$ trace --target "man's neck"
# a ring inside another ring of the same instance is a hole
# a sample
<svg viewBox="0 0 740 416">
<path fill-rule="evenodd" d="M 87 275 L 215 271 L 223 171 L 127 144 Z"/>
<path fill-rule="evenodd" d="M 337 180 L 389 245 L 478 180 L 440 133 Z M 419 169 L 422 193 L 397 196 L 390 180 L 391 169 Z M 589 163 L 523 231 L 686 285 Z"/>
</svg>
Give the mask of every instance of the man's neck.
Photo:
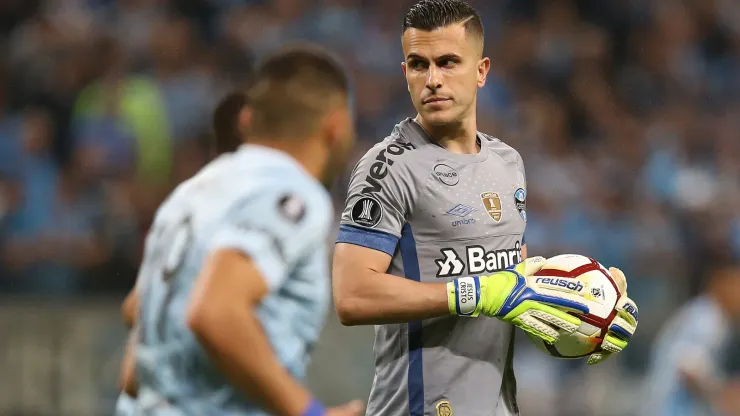
<svg viewBox="0 0 740 416">
<path fill-rule="evenodd" d="M 257 137 L 250 137 L 249 141 L 245 143 L 264 147 L 279 151 L 286 154 L 294 159 L 311 175 L 320 180 L 324 161 L 320 156 L 322 153 L 317 151 L 314 140 L 269 139 L 265 139 Z"/>
<path fill-rule="evenodd" d="M 424 120 L 419 114 L 414 120 L 420 124 L 432 139 L 452 153 L 465 154 L 476 154 L 481 150 L 477 139 L 477 129 L 475 116 L 465 118 L 458 122 L 445 125 L 431 125 Z"/>
<path fill-rule="evenodd" d="M 728 321 L 732 321 L 732 310 L 735 309 L 734 300 L 731 296 L 728 296 L 725 288 L 720 284 L 714 283 L 710 285 L 709 289 L 705 295 L 706 298 L 710 300 L 719 311 Z"/>
</svg>

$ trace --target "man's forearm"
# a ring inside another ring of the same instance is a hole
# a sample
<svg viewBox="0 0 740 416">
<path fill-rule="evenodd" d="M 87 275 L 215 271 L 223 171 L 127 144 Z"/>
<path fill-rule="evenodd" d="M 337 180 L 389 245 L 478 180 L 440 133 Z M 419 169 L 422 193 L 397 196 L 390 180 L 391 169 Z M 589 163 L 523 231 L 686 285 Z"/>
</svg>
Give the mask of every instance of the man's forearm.
<svg viewBox="0 0 740 416">
<path fill-rule="evenodd" d="M 127 295 L 122 304 L 121 311 L 123 322 L 130 331 L 133 328 L 136 322 L 136 318 L 138 307 L 138 296 L 135 288 Z"/>
<path fill-rule="evenodd" d="M 333 292 L 336 311 L 341 323 L 345 325 L 362 325 L 404 323 L 450 315 L 448 292 L 446 283 L 423 283 L 380 272 L 387 269 L 390 263 L 390 257 L 385 253 L 350 244 L 339 243 L 335 247 L 335 253 L 333 267 Z M 526 258 L 526 244 L 522 250 L 522 256 Z"/>
<path fill-rule="evenodd" d="M 403 323 L 449 315 L 448 297 L 446 283 L 422 283 L 383 273 L 365 272 L 363 276 L 357 276 L 350 280 L 351 288 L 339 288 L 335 286 L 335 304 L 340 321 L 345 325 L 361 325 Z"/>
<path fill-rule="evenodd" d="M 138 327 L 135 327 L 130 331 L 121 365 L 120 376 L 119 384 L 120 383 L 121 390 L 131 397 L 137 397 L 138 386 L 135 374 L 135 349 L 138 338 Z"/>
<path fill-rule="evenodd" d="M 232 383 L 260 406 L 271 414 L 282 416 L 300 416 L 312 401 L 309 392 L 294 379 L 278 362 L 257 318 L 248 310 L 238 310 L 233 311 L 191 323 L 191 327 L 197 338 L 213 361 Z"/>
</svg>

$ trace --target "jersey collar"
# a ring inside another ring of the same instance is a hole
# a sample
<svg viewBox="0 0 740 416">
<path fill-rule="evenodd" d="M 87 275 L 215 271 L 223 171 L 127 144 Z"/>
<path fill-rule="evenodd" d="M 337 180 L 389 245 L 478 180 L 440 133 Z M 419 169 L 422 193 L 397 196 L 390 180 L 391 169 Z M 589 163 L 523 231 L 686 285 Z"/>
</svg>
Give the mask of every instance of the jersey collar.
<svg viewBox="0 0 740 416">
<path fill-rule="evenodd" d="M 477 154 L 460 154 L 448 151 L 445 147 L 440 145 L 436 140 L 431 137 L 428 133 L 421 125 L 411 118 L 407 118 L 399 124 L 400 131 L 403 137 L 411 140 L 417 137 L 425 144 L 429 144 L 444 159 L 456 161 L 462 163 L 474 163 L 486 160 L 489 156 L 489 152 L 487 146 L 488 140 L 484 138 L 479 131 L 476 135 L 480 150 Z"/>
</svg>

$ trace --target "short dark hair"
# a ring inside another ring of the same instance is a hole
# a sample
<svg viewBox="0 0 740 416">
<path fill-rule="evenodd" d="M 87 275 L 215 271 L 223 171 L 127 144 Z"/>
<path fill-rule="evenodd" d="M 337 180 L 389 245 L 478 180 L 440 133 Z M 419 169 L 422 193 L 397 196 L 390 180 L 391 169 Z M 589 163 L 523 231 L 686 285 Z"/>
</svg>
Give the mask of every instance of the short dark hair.
<svg viewBox="0 0 740 416">
<path fill-rule="evenodd" d="M 421 0 L 414 5 L 409 9 L 404 17 L 402 31 L 402 35 L 407 30 L 412 28 L 426 31 L 430 31 L 463 22 L 466 32 L 483 39 L 484 35 L 484 30 L 482 22 L 479 15 L 471 5 L 463 0 Z"/>
<path fill-rule="evenodd" d="M 215 154 L 220 154 L 234 151 L 241 145 L 244 140 L 239 124 L 241 112 L 248 103 L 246 92 L 238 90 L 227 95 L 219 102 L 214 111 L 212 119 L 212 123 L 215 136 L 214 138 L 213 147 Z"/>
<path fill-rule="evenodd" d="M 248 94 L 252 113 L 249 131 L 256 137 L 271 138 L 306 137 L 314 131 L 320 118 L 336 104 L 336 98 L 340 98 L 347 102 L 349 89 L 349 81 L 345 70 L 336 58 L 325 49 L 313 44 L 305 43 L 297 43 L 282 49 L 265 59 L 257 69 L 253 85 Z"/>
</svg>

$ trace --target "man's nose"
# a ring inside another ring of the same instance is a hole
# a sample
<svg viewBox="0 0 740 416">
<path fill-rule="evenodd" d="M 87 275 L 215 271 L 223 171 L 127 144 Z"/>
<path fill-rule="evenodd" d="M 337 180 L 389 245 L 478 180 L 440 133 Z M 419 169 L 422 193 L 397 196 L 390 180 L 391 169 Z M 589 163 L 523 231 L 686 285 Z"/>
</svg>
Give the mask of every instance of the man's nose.
<svg viewBox="0 0 740 416">
<path fill-rule="evenodd" d="M 433 91 L 435 91 L 442 87 L 442 77 L 439 69 L 432 65 L 429 67 L 428 76 L 426 83 L 426 87 Z"/>
</svg>

